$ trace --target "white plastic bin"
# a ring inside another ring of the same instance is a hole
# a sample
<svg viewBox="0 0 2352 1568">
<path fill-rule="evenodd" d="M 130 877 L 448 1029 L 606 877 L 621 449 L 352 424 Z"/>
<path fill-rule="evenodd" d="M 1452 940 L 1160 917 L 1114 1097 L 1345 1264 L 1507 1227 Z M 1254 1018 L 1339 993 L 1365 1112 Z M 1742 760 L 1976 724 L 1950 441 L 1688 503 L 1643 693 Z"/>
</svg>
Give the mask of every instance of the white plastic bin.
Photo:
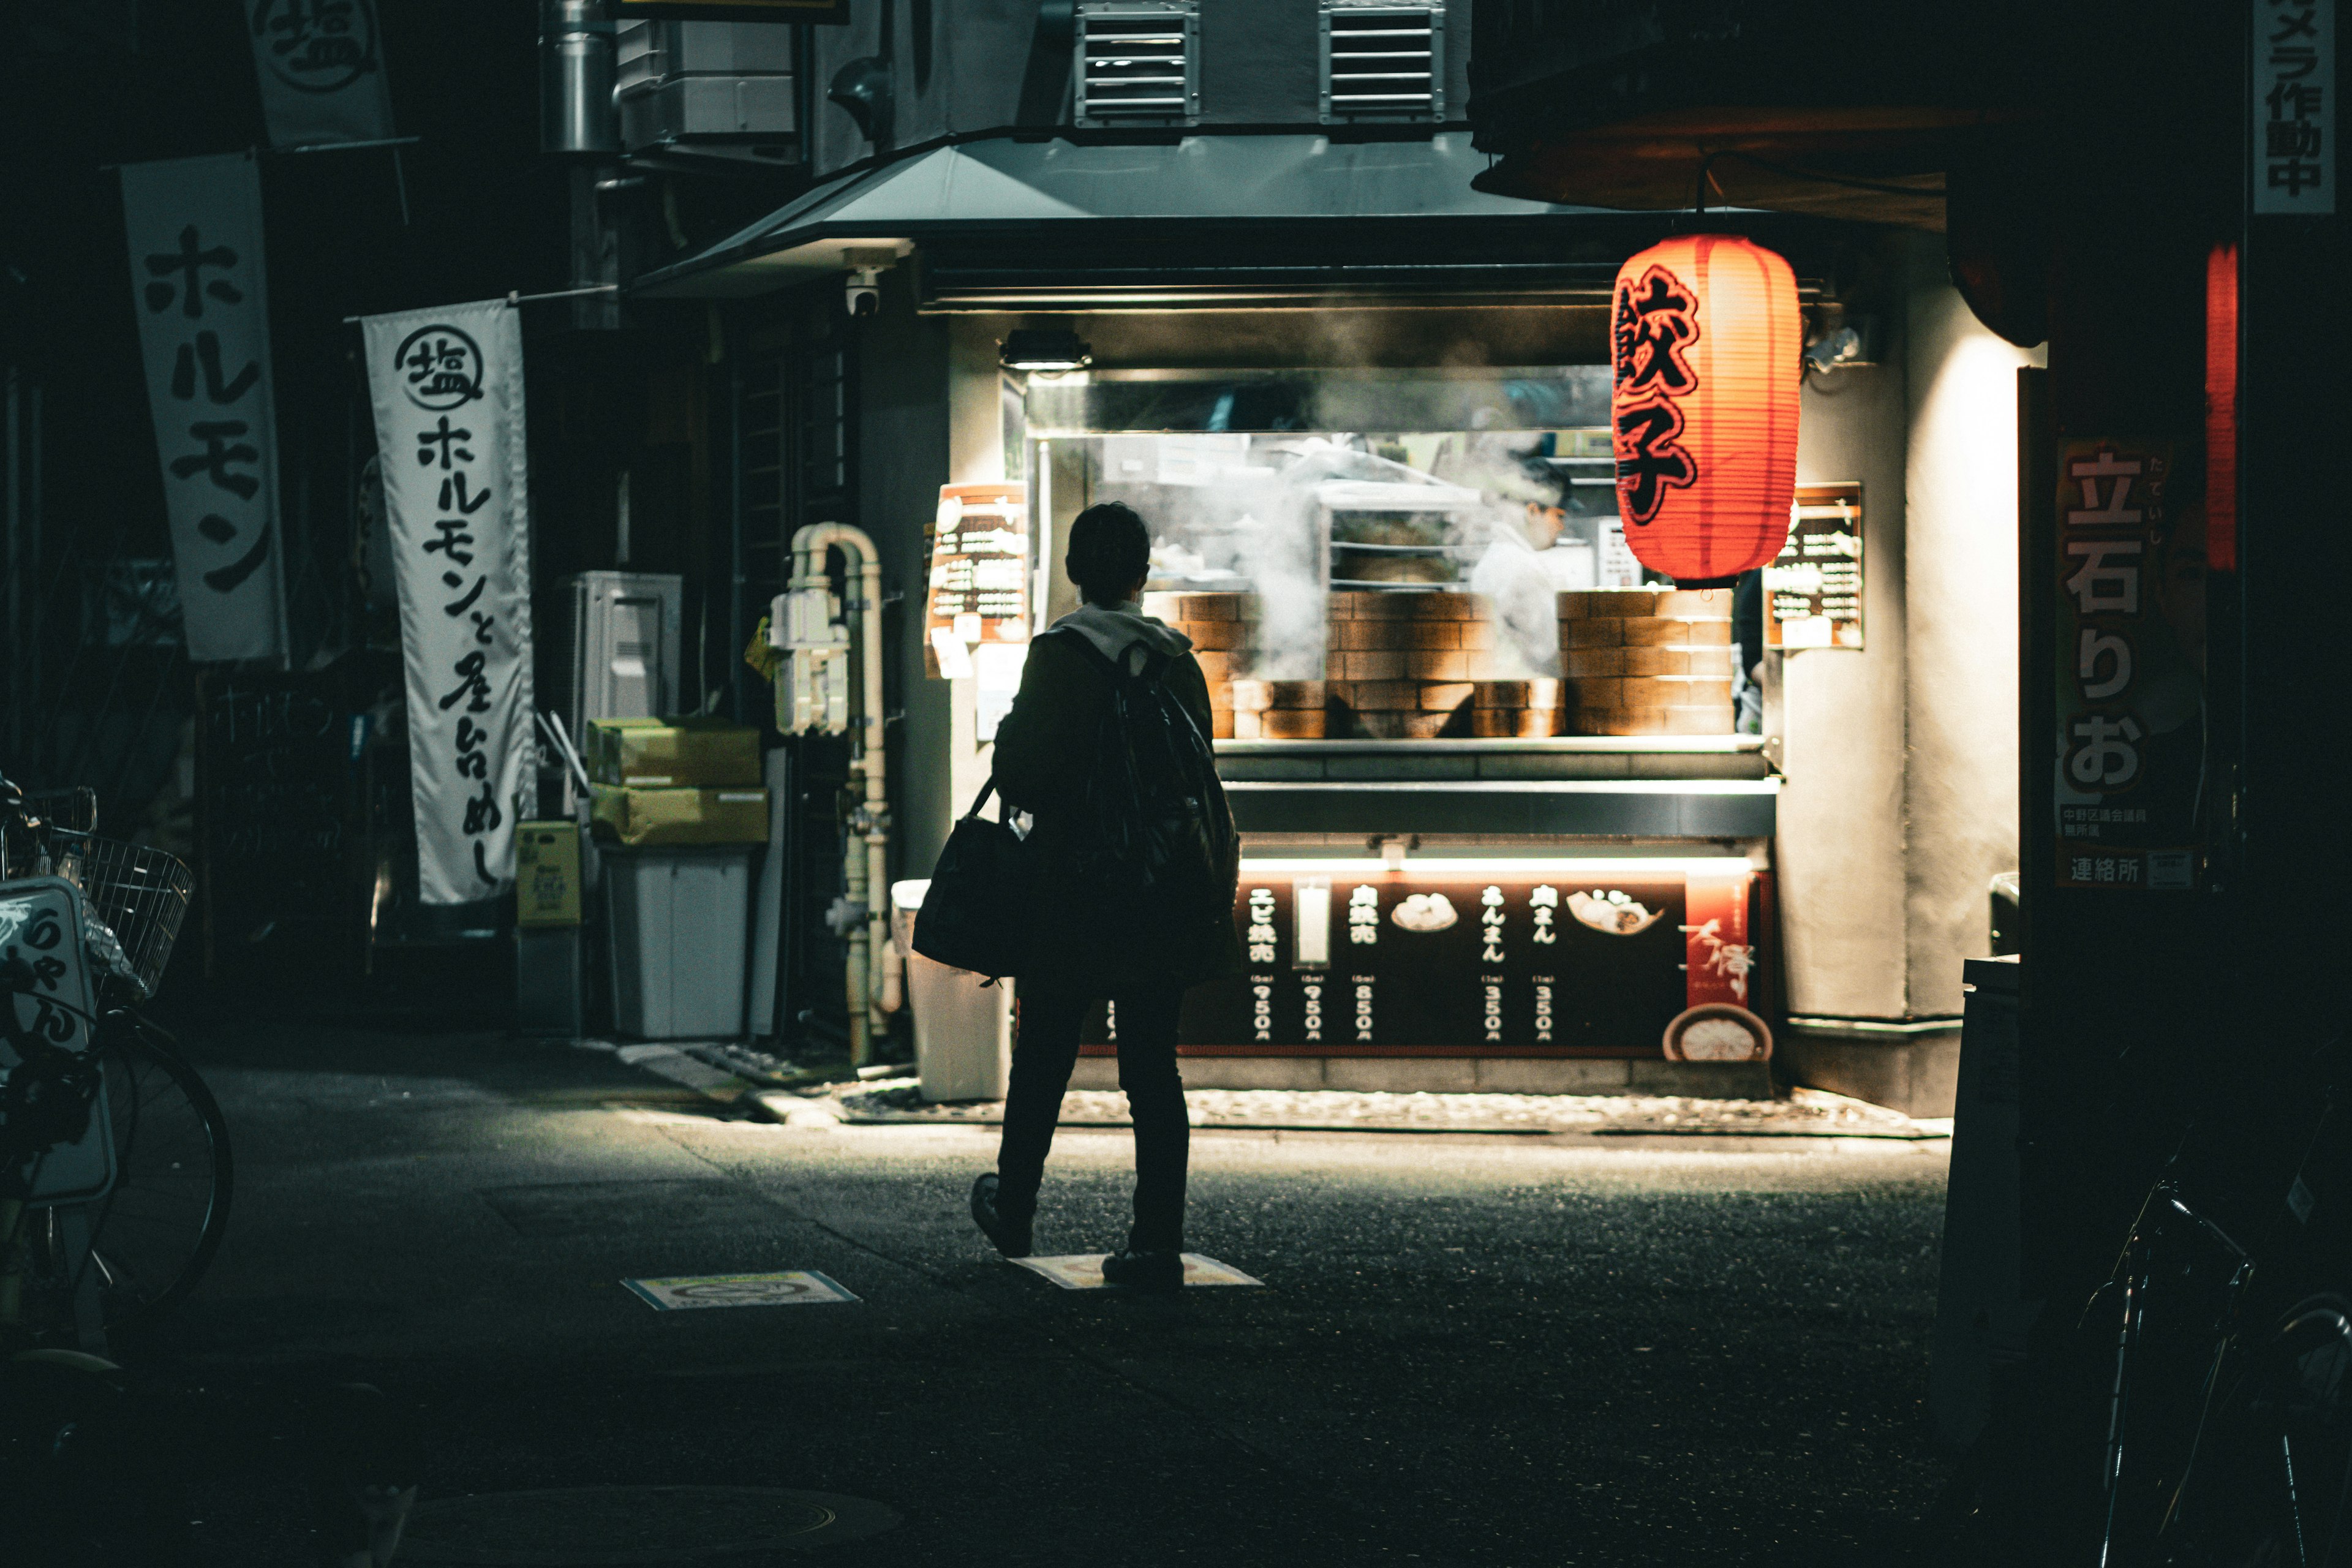
<svg viewBox="0 0 2352 1568">
<path fill-rule="evenodd" d="M 984 984 L 982 977 L 922 956 L 912 950 L 913 925 L 929 886 L 928 879 L 895 882 L 891 888 L 893 941 L 906 962 L 907 998 L 912 1011 L 920 1097 L 929 1101 L 990 1100 L 1004 1099 L 1009 1077 L 1013 1016 L 1010 982 Z"/>
<path fill-rule="evenodd" d="M 736 1039 L 744 1033 L 752 846 L 630 849 L 607 845 L 602 854 L 612 948 L 611 977 L 614 1026 L 618 1033 L 646 1039 Z"/>
</svg>

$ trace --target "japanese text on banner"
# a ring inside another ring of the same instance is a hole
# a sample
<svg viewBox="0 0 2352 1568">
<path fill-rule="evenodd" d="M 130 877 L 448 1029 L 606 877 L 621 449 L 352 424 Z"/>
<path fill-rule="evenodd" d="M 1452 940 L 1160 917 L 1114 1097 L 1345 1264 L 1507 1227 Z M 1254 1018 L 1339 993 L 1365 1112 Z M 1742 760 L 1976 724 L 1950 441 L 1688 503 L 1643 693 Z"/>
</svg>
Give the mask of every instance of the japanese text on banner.
<svg viewBox="0 0 2352 1568">
<path fill-rule="evenodd" d="M 251 156 L 243 153 L 125 165 L 121 176 L 136 312 L 153 418 L 189 658 L 199 661 L 278 658 L 284 651 L 280 573 L 274 542 L 278 529 L 276 439 L 257 173 Z"/>
<path fill-rule="evenodd" d="M 514 311 L 500 301 L 366 319 L 367 360 L 400 603 L 421 895 L 427 904 L 462 903 L 495 896 L 514 879 L 514 825 L 534 784 L 529 544 L 521 345 Z"/>
<path fill-rule="evenodd" d="M 2204 681 L 2205 525 L 2201 471 L 2179 469 L 2169 443 L 2124 439 L 2074 439 L 2063 442 L 2059 452 L 2054 570 L 2058 642 L 2054 873 L 2058 885 L 2160 891 L 2191 889 L 2200 879 L 2203 823 L 2211 807 L 2205 761 Z"/>
</svg>

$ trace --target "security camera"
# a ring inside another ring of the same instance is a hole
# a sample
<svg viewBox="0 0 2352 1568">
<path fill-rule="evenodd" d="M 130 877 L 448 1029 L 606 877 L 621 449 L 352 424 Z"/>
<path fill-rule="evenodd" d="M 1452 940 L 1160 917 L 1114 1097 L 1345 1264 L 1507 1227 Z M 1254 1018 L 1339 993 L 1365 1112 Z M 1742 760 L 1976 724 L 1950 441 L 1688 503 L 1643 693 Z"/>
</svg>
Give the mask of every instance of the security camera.
<svg viewBox="0 0 2352 1568">
<path fill-rule="evenodd" d="M 845 281 L 845 308 L 851 318 L 867 318 L 878 314 L 881 300 L 879 280 L 883 268 L 877 267 L 864 267 L 850 269 Z"/>
</svg>

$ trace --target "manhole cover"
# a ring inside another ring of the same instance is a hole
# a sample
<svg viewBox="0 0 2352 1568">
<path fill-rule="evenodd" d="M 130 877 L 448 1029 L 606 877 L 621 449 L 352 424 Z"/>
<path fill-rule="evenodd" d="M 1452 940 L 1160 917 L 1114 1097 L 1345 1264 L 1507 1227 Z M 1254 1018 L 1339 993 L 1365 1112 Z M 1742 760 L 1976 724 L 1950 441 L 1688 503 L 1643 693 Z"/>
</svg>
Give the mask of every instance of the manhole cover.
<svg viewBox="0 0 2352 1568">
<path fill-rule="evenodd" d="M 696 1486 L 618 1486 L 485 1494 L 419 1503 L 402 1543 L 402 1559 L 431 1563 L 580 1568 L 692 1562 L 749 1552 L 819 1546 L 879 1533 L 901 1522 L 896 1512 L 880 1503 L 827 1493 L 766 1489 Z"/>
</svg>

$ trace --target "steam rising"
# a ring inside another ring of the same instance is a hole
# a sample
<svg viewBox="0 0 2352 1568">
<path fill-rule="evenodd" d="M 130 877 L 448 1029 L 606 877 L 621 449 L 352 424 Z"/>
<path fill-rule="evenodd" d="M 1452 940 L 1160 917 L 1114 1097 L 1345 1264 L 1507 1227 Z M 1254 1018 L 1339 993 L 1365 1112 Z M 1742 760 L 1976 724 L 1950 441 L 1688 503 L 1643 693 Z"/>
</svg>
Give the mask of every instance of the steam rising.
<svg viewBox="0 0 2352 1568">
<path fill-rule="evenodd" d="M 1427 471 L 1363 449 L 1360 436 L 1149 436 L 1160 489 L 1155 502 L 1154 586 L 1210 588 L 1254 593 L 1260 607 L 1255 674 L 1269 680 L 1312 680 L 1325 677 L 1328 610 L 1323 510 L 1345 520 L 1361 545 L 1367 519 L 1391 535 L 1427 542 L 1428 547 L 1370 544 L 1349 554 L 1347 538 L 1333 541 L 1332 550 L 1355 571 L 1387 570 L 1398 586 L 1440 586 L 1485 595 L 1496 635 L 1489 669 L 1495 679 L 1529 679 L 1559 674 L 1554 580 L 1526 532 L 1527 508 L 1558 506 L 1558 489 L 1530 473 L 1531 435 L 1475 431 L 1443 438 Z"/>
</svg>

